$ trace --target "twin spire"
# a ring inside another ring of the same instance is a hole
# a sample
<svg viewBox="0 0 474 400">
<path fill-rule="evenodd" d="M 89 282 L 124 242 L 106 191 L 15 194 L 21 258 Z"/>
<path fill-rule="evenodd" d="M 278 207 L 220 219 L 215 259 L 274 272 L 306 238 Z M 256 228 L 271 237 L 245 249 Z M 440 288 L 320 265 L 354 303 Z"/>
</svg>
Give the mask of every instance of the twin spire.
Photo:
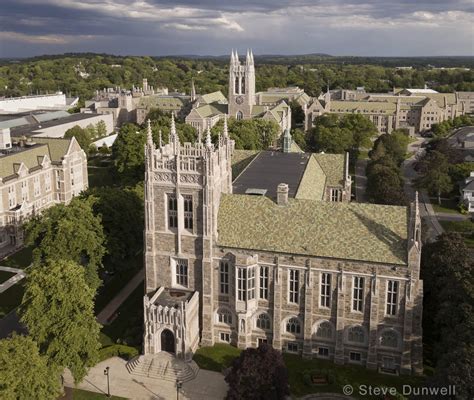
<svg viewBox="0 0 474 400">
<path fill-rule="evenodd" d="M 237 50 L 232 49 L 231 54 L 230 64 L 240 64 L 239 58 Z M 254 64 L 254 60 L 253 53 L 251 49 L 247 49 L 246 58 L 246 65 L 252 65 Z"/>
</svg>

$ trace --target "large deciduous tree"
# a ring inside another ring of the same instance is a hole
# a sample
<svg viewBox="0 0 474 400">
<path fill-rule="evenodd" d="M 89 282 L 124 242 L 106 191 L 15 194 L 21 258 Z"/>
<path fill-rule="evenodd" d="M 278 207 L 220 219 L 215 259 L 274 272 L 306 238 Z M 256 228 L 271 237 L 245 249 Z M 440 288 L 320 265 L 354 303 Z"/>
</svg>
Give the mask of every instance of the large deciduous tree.
<svg viewBox="0 0 474 400">
<path fill-rule="evenodd" d="M 83 268 L 72 261 L 60 260 L 47 260 L 41 265 L 36 265 L 28 275 L 24 296 L 19 311 L 20 321 L 25 324 L 31 337 L 38 343 L 40 352 L 48 358 L 48 363 L 54 368 L 69 368 L 76 382 L 80 381 L 87 374 L 87 368 L 95 364 L 98 358 L 100 326 L 97 322 L 93 310 L 93 300 L 95 293 L 86 282 Z"/>
<path fill-rule="evenodd" d="M 470 400 L 474 395 L 474 378 L 473 374 L 474 348 L 474 265 L 468 249 L 461 235 L 454 233 L 448 233 L 440 236 L 435 242 L 427 244 L 423 247 L 421 265 L 421 274 L 424 284 L 424 304 L 423 321 L 425 341 L 433 350 L 433 354 L 436 367 L 434 382 L 438 386 L 446 384 L 456 385 L 456 398 Z"/>
<path fill-rule="evenodd" d="M 272 399 L 276 400 L 285 399 L 289 392 L 287 368 L 284 363 L 281 353 L 269 346 L 264 344 L 255 349 L 249 348 L 243 351 L 233 364 L 225 379 L 229 386 L 226 400 L 238 400 L 242 399 L 255 400 Z"/>
<path fill-rule="evenodd" d="M 70 138 L 75 137 L 75 138 L 79 144 L 86 154 L 88 153 L 89 147 L 91 143 L 91 137 L 88 129 L 84 129 L 77 125 L 67 130 L 64 135 L 64 138 Z"/>
<path fill-rule="evenodd" d="M 433 194 L 437 195 L 439 204 L 441 204 L 441 194 L 449 192 L 454 188 L 449 173 L 450 166 L 447 157 L 443 154 L 437 151 L 432 151 L 424 157 L 419 163 L 419 168 L 420 176 L 415 183 L 419 188 L 424 189 Z"/>
<path fill-rule="evenodd" d="M 14 335 L 13 337 L 0 340 L 0 398 L 4 400 L 56 399 L 60 393 L 59 369 L 48 365 L 47 357 L 39 354 L 38 346 L 34 340 L 28 336 L 20 336 Z"/>
<path fill-rule="evenodd" d="M 104 240 L 104 235 L 100 217 L 94 215 L 92 208 L 93 199 L 87 200 L 74 198 L 68 206 L 60 204 L 48 209 L 27 223 L 25 227 L 27 244 L 34 246 L 33 257 L 34 264 L 41 264 L 46 260 L 70 260 L 84 266 L 86 281 L 92 290 L 96 290 L 101 282 L 98 276 L 98 268 L 102 266 L 102 259 L 105 253 Z"/>
</svg>

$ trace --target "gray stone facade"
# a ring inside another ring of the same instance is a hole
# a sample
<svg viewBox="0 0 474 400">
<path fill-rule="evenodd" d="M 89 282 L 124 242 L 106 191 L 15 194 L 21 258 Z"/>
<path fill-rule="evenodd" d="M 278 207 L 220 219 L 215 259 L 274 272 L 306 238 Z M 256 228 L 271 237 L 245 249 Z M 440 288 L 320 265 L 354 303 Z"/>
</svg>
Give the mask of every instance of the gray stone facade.
<svg viewBox="0 0 474 400">
<path fill-rule="evenodd" d="M 180 144 L 173 125 L 170 144 L 155 148 L 149 131 L 146 153 L 146 188 L 145 192 L 146 224 L 145 232 L 146 304 L 155 301 L 159 290 L 182 290 L 199 294 L 199 340 L 202 347 L 225 341 L 240 348 L 255 347 L 264 341 L 283 351 L 297 353 L 309 358 L 316 357 L 328 359 L 340 364 L 353 363 L 391 373 L 422 374 L 422 334 L 421 327 L 423 286 L 419 274 L 421 248 L 420 233 L 420 218 L 416 201 L 405 214 L 404 261 L 399 264 L 286 253 L 253 248 L 225 247 L 220 240 L 221 233 L 217 228 L 222 209 L 219 205 L 222 196 L 233 196 L 230 159 L 234 145 L 227 135 L 226 125 L 217 145 L 211 144 L 209 132 L 205 144 Z M 160 342 L 159 330 L 146 329 L 145 343 Z M 389 241 L 396 239 L 384 235 L 380 229 L 378 240 Z M 293 205 L 279 196 L 279 208 Z M 150 326 L 150 314 L 145 310 L 145 325 Z M 159 348 L 145 347 L 145 352 L 158 352 Z M 346 202 L 338 202 L 333 207 L 348 207 Z M 194 352 L 194 347 L 190 344 L 184 352 Z M 262 227 L 262 233 L 271 227 Z"/>
</svg>

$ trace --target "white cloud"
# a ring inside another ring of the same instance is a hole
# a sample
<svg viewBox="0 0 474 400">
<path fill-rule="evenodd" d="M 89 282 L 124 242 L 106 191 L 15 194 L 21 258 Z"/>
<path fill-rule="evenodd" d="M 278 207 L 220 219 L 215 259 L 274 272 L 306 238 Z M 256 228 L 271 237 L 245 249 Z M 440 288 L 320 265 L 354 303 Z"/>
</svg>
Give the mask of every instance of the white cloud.
<svg viewBox="0 0 474 400">
<path fill-rule="evenodd" d="M 8 40 L 32 44 L 65 44 L 77 42 L 85 40 L 91 40 L 97 37 L 94 35 L 64 35 L 58 34 L 36 35 L 31 35 L 22 33 L 7 31 L 0 31 L 0 39 L 4 40 Z"/>
</svg>

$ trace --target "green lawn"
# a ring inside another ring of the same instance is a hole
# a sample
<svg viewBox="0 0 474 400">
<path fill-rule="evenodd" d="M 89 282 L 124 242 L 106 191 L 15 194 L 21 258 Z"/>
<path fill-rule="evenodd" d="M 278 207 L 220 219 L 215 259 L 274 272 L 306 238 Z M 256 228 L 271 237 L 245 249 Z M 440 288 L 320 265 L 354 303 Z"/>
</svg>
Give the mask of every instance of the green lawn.
<svg viewBox="0 0 474 400">
<path fill-rule="evenodd" d="M 433 197 L 430 197 L 430 201 L 435 212 L 439 213 L 438 212 L 454 214 L 460 214 L 457 202 L 455 200 L 451 199 L 441 199 L 441 205 L 438 204 L 438 199 Z"/>
<path fill-rule="evenodd" d="M 93 166 L 88 168 L 88 172 L 89 186 L 90 188 L 108 186 L 113 186 L 116 184 L 115 173 L 113 166 L 103 167 L 97 167 Z"/>
<path fill-rule="evenodd" d="M 18 283 L 14 285 L 2 293 L 0 293 L 0 318 L 2 318 L 18 306 L 19 306 L 22 300 L 24 291 L 24 286 L 25 278 Z"/>
<path fill-rule="evenodd" d="M 361 149 L 360 151 L 359 149 L 358 158 L 360 160 L 367 160 L 369 159 L 369 155 L 368 154 L 370 150 L 371 149 Z"/>
<path fill-rule="evenodd" d="M 113 343 L 125 344 L 141 350 L 143 335 L 143 301 L 144 291 L 143 286 L 141 283 L 121 306 L 118 310 L 118 316 L 111 324 L 105 325 L 102 329 L 101 341 L 103 346 L 105 347 Z"/>
<path fill-rule="evenodd" d="M 283 354 L 286 366 L 288 368 L 290 388 L 292 395 L 301 396 L 312 393 L 323 392 L 327 392 L 342 393 L 343 386 L 350 383 L 355 389 L 361 385 L 384 386 L 397 387 L 400 391 L 404 384 L 419 385 L 423 384 L 424 378 L 405 376 L 393 376 L 378 373 L 361 366 L 353 365 L 340 366 L 335 364 L 330 361 L 314 359 L 309 360 L 304 359 L 297 355 L 287 354 Z M 232 346 L 223 344 L 217 344 L 212 347 L 205 347 L 198 349 L 193 359 L 202 369 L 208 369 L 216 371 L 221 371 L 230 366 L 232 362 L 239 354 L 240 350 Z M 333 377 L 334 381 L 330 384 L 318 386 L 311 385 L 308 378 L 311 374 L 311 370 Z M 354 396 L 358 397 L 357 390 L 354 390 Z"/>
<path fill-rule="evenodd" d="M 24 269 L 30 265 L 32 261 L 32 253 L 33 249 L 30 245 L 30 247 L 25 247 L 13 254 L 7 257 L 0 261 L 0 265 L 15 268 Z"/>
<path fill-rule="evenodd" d="M 0 269 L 0 284 L 4 283 L 5 282 L 11 278 L 11 277 L 15 275 L 15 273 L 6 271 L 1 271 Z"/>
<path fill-rule="evenodd" d="M 239 356 L 241 350 L 235 347 L 225 344 L 220 343 L 210 347 L 203 347 L 198 349 L 194 355 L 193 360 L 198 364 L 200 368 L 204 369 L 209 370 L 220 372 L 224 369 L 229 367 L 234 359 Z"/>
<path fill-rule="evenodd" d="M 105 394 L 96 393 L 87 391 L 80 389 L 72 389 L 73 396 L 71 397 L 75 400 L 94 400 L 105 399 L 109 399 Z M 110 399 L 114 400 L 125 400 L 126 398 L 115 396 L 111 396 Z"/>
<path fill-rule="evenodd" d="M 464 240 L 467 246 L 474 248 L 474 224 L 471 220 L 457 221 L 446 221 L 440 220 L 439 222 L 443 228 L 447 232 L 457 232 L 461 234 L 464 238 Z"/>
</svg>

